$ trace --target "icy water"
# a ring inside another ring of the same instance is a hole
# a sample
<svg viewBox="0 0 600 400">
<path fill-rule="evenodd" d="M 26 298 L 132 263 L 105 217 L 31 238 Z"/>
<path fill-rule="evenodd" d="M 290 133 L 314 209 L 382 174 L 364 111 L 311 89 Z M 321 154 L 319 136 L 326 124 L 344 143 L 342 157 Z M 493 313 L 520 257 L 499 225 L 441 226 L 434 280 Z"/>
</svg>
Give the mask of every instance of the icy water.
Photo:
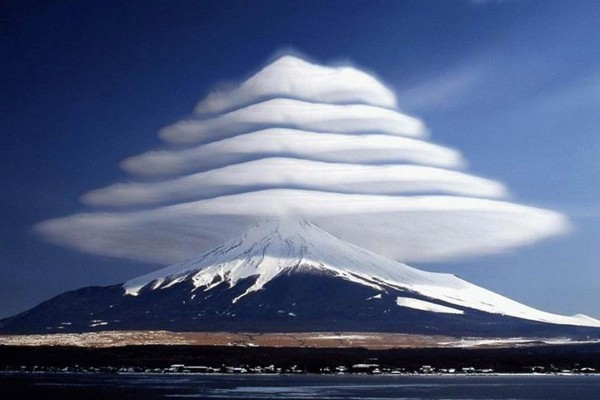
<svg viewBox="0 0 600 400">
<path fill-rule="evenodd" d="M 600 376 L 408 376 L 324 376 L 304 375 L 300 376 L 184 375 L 146 375 L 136 374 L 126 375 L 80 374 L 0 374 L 0 390 L 3 399 L 173 399 L 352 399 L 368 400 L 391 399 L 422 400 L 426 399 L 447 400 L 493 399 L 536 400 L 600 400 Z"/>
</svg>

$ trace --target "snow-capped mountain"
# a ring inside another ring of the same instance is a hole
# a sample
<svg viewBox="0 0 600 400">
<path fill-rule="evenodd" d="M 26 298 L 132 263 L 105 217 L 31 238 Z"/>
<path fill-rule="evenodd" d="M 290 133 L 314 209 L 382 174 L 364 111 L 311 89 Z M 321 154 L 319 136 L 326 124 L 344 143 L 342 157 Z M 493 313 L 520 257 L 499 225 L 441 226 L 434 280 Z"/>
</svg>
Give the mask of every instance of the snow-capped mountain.
<svg viewBox="0 0 600 400">
<path fill-rule="evenodd" d="M 158 329 L 192 331 L 372 331 L 376 331 L 482 336 L 511 336 L 544 335 L 600 336 L 600 321 L 583 315 L 563 316 L 537 310 L 465 281 L 453 275 L 421 271 L 357 246 L 303 219 L 269 219 L 253 226 L 242 235 L 195 257 L 115 286 L 85 288 L 56 297 L 24 313 L 0 322 L 0 332 L 43 332 L 136 329 Z"/>
<path fill-rule="evenodd" d="M 245 234 L 199 256 L 124 283 L 125 294 L 137 296 L 143 288 L 157 290 L 167 288 L 187 280 L 191 281 L 194 287 L 190 292 L 190 299 L 198 289 L 206 293 L 218 285 L 235 286 L 242 280 L 256 277 L 253 283 L 241 294 L 233 299 L 233 304 L 263 288 L 271 281 L 282 274 L 299 270 L 321 272 L 374 289 L 377 293 L 371 299 L 377 299 L 390 290 L 398 290 L 421 295 L 445 303 L 491 313 L 516 317 L 535 321 L 571 325 L 600 326 L 600 321 L 581 315 L 565 316 L 548 313 L 531 308 L 490 291 L 469 283 L 451 274 L 433 273 L 419 270 L 354 245 L 321 229 L 314 224 L 303 220 L 285 220 L 273 219 L 252 227 Z M 422 301 L 416 302 L 400 296 L 396 301 L 399 306 L 438 312 L 463 314 L 461 310 Z"/>
</svg>

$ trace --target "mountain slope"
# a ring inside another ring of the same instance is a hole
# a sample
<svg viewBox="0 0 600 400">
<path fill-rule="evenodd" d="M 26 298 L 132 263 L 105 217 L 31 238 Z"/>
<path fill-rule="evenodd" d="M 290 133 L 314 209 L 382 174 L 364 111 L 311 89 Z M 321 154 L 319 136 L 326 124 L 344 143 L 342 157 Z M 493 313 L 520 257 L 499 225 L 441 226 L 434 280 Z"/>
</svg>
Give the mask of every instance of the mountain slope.
<svg viewBox="0 0 600 400">
<path fill-rule="evenodd" d="M 154 289 L 166 288 L 186 280 L 191 280 L 195 288 L 202 288 L 205 292 L 218 285 L 236 286 L 239 281 L 254 276 L 259 276 L 250 287 L 232 302 L 236 302 L 246 295 L 261 289 L 270 281 L 284 272 L 299 269 L 327 272 L 342 279 L 369 287 L 381 292 L 391 289 L 412 292 L 455 305 L 487 312 L 542 322 L 572 325 L 600 326 L 600 322 L 582 315 L 564 316 L 548 313 L 531 308 L 460 279 L 453 275 L 421 271 L 354 245 L 335 236 L 304 220 L 293 220 L 283 221 L 274 219 L 252 227 L 241 237 L 230 241 L 197 257 L 141 277 L 129 281 L 124 284 L 127 295 L 137 295 L 142 288 L 150 286 Z"/>
<path fill-rule="evenodd" d="M 563 316 L 536 310 L 451 275 L 421 271 L 354 245 L 304 220 L 273 220 L 254 225 L 246 233 L 194 258 L 115 286 L 86 288 L 56 297 L 27 312 L 0 322 L 0 332 L 25 333 L 136 329 L 163 329 L 177 331 L 256 331 L 273 332 L 324 331 L 376 331 L 482 336 L 553 336 L 600 337 L 600 321 L 582 315 Z"/>
</svg>

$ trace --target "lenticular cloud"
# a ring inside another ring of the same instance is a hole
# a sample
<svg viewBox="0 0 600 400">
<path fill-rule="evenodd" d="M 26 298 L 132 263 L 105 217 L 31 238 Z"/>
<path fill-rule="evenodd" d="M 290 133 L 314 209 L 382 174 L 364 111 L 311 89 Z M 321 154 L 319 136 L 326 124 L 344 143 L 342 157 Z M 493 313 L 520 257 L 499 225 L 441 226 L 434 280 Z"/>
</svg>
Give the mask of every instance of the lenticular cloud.
<svg viewBox="0 0 600 400">
<path fill-rule="evenodd" d="M 212 92 L 199 103 L 191 117 L 162 129 L 158 134 L 164 141 L 180 146 L 155 150 L 124 160 L 120 166 L 135 179 L 94 190 L 82 196 L 82 201 L 96 210 L 47 221 L 37 225 L 35 229 L 50 241 L 94 254 L 159 263 L 171 263 L 194 255 L 237 235 L 249 225 L 266 218 L 303 218 L 359 245 L 403 261 L 440 261 L 453 258 L 502 252 L 564 232 L 569 222 L 561 215 L 552 211 L 511 203 L 506 188 L 500 183 L 463 172 L 464 161 L 458 151 L 427 142 L 427 129 L 420 120 L 397 111 L 395 95 L 374 77 L 352 67 L 328 67 L 312 64 L 296 57 L 284 56 L 270 64 L 244 82 L 229 90 Z"/>
</svg>

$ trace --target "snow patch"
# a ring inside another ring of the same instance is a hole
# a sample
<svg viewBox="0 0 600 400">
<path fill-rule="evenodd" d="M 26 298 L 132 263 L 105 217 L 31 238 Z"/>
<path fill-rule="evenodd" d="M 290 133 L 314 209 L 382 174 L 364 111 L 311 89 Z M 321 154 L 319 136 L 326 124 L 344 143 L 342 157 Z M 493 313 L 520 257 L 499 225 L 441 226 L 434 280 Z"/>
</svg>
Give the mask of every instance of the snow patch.
<svg viewBox="0 0 600 400">
<path fill-rule="evenodd" d="M 433 312 L 437 313 L 460 314 L 464 314 L 464 311 L 457 309 L 425 301 L 412 298 L 398 297 L 397 296 L 396 303 L 398 306 L 410 308 L 425 311 Z"/>
<path fill-rule="evenodd" d="M 108 325 L 108 322 L 103 321 L 99 321 L 95 320 L 93 322 L 88 325 L 91 327 L 101 326 Z"/>
</svg>

